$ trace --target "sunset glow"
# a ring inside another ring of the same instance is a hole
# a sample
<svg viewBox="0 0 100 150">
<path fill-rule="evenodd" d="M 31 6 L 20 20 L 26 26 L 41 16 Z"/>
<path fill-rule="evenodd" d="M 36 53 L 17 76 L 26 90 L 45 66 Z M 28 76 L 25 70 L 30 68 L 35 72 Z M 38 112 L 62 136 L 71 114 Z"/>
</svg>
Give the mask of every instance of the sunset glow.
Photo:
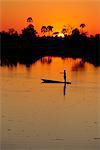
<svg viewBox="0 0 100 150">
<path fill-rule="evenodd" d="M 64 37 L 64 34 L 63 33 L 59 33 L 58 36 L 59 37 Z"/>
<path fill-rule="evenodd" d="M 100 96 L 100 50 L 100 0 L 0 0 L 0 19 L 1 17 L 0 26 L 0 72 L 0 100 L 1 114 L 0 118 L 1 124 L 0 136 L 1 141 L 0 146 L 5 150 L 59 150 L 98 150 L 100 135 L 98 134 L 100 122 L 99 116 Z"/>
<path fill-rule="evenodd" d="M 1 6 L 1 25 L 0 30 L 6 30 L 10 28 L 14 28 L 15 30 L 19 31 L 28 25 L 26 21 L 27 17 L 31 16 L 33 18 L 33 22 L 34 26 L 40 36 L 41 32 L 41 26 L 44 25 L 51 25 L 55 28 L 53 29 L 54 33 L 56 31 L 60 32 L 64 25 L 70 25 L 73 27 L 80 27 L 78 26 L 82 23 L 85 23 L 86 25 L 86 29 L 84 30 L 88 31 L 89 34 L 94 34 L 99 33 L 100 21 L 100 9 L 99 11 L 100 5 L 100 1 L 98 0 L 57 0 L 29 0 L 12 0 L 14 1 L 8 0 L 0 0 Z"/>
</svg>

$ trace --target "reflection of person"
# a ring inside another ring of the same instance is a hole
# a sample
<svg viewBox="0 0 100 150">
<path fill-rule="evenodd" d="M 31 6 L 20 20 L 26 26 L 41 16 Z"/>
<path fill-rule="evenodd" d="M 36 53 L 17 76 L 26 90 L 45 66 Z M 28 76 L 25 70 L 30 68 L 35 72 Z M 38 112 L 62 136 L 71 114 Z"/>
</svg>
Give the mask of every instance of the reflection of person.
<svg viewBox="0 0 100 150">
<path fill-rule="evenodd" d="M 63 92 L 64 97 L 66 94 L 66 82 L 64 85 Z"/>
<path fill-rule="evenodd" d="M 64 82 L 66 82 L 66 70 L 64 70 Z"/>
</svg>

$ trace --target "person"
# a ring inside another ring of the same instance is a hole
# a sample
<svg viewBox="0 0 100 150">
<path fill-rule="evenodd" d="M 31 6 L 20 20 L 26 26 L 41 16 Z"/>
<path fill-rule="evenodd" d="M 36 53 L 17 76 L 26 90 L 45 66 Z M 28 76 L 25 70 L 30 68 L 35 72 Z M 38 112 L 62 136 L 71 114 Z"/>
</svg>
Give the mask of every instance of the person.
<svg viewBox="0 0 100 150">
<path fill-rule="evenodd" d="M 66 70 L 64 70 L 64 82 L 66 82 Z"/>
</svg>

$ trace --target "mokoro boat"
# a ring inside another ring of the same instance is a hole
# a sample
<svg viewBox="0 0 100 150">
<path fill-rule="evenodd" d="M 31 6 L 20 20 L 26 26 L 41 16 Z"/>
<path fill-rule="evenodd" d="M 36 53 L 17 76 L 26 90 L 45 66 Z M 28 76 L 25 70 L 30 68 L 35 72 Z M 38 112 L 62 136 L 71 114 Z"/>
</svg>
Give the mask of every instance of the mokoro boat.
<svg viewBox="0 0 100 150">
<path fill-rule="evenodd" d="M 44 82 L 41 83 L 62 83 L 67 84 L 71 84 L 71 82 L 67 82 L 59 81 L 52 80 L 44 79 L 40 79 Z"/>
</svg>

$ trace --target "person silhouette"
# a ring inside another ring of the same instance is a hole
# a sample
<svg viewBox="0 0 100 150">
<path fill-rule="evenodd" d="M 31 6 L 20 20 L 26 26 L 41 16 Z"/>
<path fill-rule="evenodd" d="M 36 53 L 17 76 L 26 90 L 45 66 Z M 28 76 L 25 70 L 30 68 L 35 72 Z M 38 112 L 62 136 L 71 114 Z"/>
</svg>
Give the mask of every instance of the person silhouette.
<svg viewBox="0 0 100 150">
<path fill-rule="evenodd" d="M 66 84 L 66 70 L 64 70 L 64 81 Z"/>
</svg>

